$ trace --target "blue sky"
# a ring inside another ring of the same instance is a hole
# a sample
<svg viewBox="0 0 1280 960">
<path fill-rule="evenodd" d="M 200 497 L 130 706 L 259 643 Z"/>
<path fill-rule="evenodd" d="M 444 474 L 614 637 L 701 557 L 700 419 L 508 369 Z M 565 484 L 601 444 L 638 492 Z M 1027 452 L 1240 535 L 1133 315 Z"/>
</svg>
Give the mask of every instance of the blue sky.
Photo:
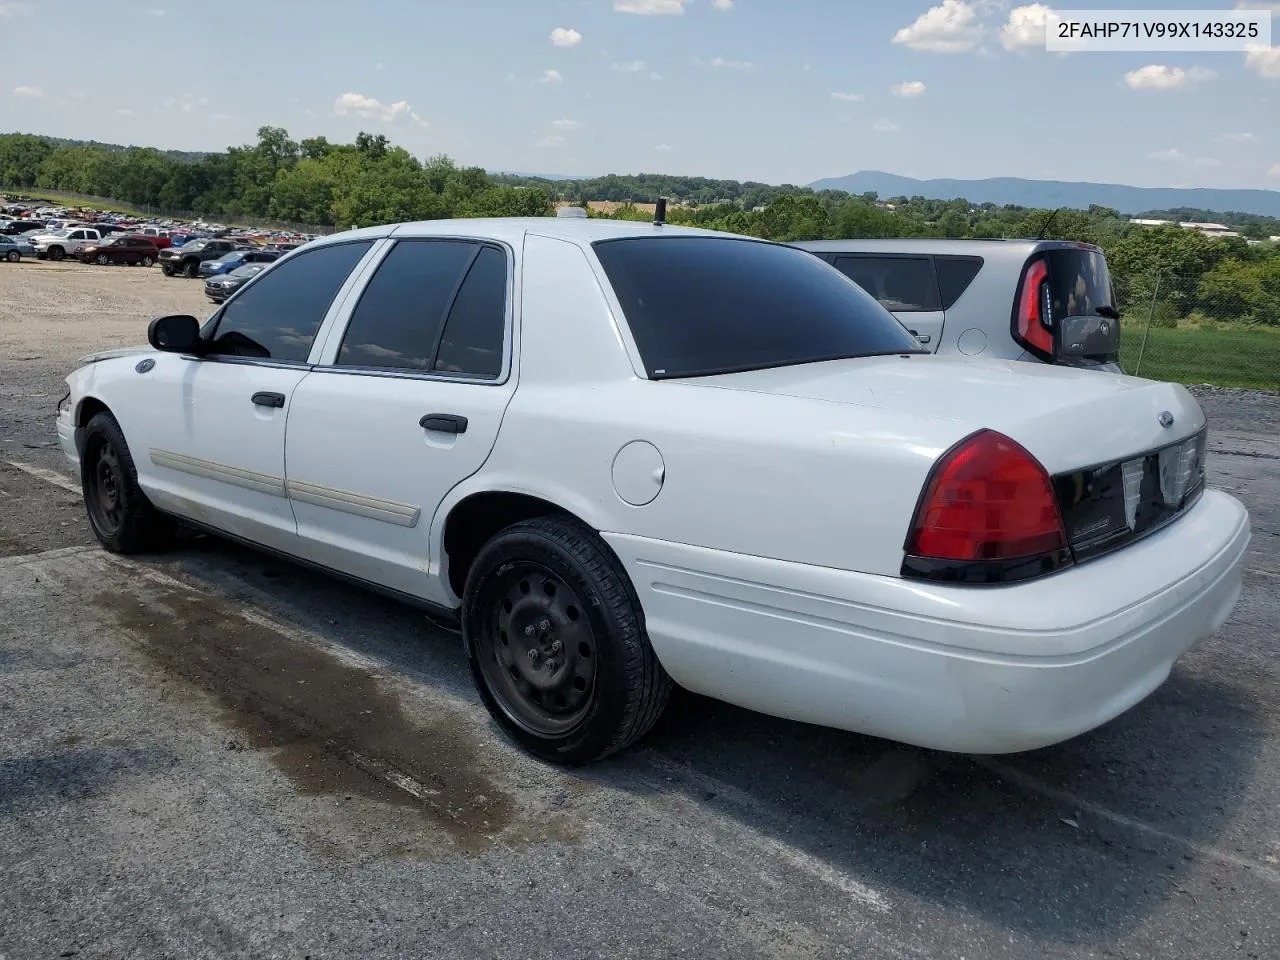
<svg viewBox="0 0 1280 960">
<path fill-rule="evenodd" d="M 1152 185 L 1280 188 L 1280 47 L 1257 53 L 1046 53 L 1034 27 L 1044 7 L 1007 0 L 404 0 L 128 0 L 0 0 L 0 129 L 186 149 L 215 149 L 252 140 L 260 124 L 280 125 L 294 135 L 349 140 L 361 129 L 384 133 L 419 156 L 441 153 L 491 169 L 576 174 L 659 172 L 795 183 L 872 168 L 917 177 L 1017 176 Z M 1066 9 L 1229 9 L 1234 3 L 1075 0 Z"/>
</svg>

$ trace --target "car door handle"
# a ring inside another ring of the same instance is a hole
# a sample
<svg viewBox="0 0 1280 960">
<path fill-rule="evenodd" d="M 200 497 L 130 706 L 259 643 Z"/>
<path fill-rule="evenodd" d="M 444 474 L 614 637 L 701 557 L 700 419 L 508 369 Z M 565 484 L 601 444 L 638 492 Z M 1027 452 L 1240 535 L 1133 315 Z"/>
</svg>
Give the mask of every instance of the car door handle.
<svg viewBox="0 0 1280 960">
<path fill-rule="evenodd" d="M 914 330 L 909 330 L 910 333 L 915 336 L 918 341 L 923 344 L 927 344 L 931 342 L 931 335 L 923 335 Z"/>
<path fill-rule="evenodd" d="M 251 399 L 254 405 L 268 407 L 283 408 L 285 404 L 285 397 L 284 393 L 261 391 L 253 394 Z"/>
<path fill-rule="evenodd" d="M 465 433 L 468 425 L 467 417 L 451 414 L 444 414 L 434 413 L 425 415 L 420 419 L 420 426 L 429 431 L 454 434 Z"/>
</svg>

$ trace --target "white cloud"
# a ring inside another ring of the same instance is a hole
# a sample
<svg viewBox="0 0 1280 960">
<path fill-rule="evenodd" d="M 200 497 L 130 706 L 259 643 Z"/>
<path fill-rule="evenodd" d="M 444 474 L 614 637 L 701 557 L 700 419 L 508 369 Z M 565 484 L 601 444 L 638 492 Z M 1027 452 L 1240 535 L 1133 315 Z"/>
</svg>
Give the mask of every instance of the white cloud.
<svg viewBox="0 0 1280 960">
<path fill-rule="evenodd" d="M 560 83 L 563 79 L 562 75 L 556 69 L 547 69 L 539 79 L 540 83 Z"/>
<path fill-rule="evenodd" d="M 1160 91 L 1186 88 L 1194 84 L 1216 78 L 1218 73 L 1210 69 L 1196 66 L 1187 69 L 1162 65 L 1150 64 L 1124 74 L 1124 80 L 1129 87 L 1135 90 L 1153 90 Z"/>
<path fill-rule="evenodd" d="M 363 118 L 377 120 L 388 124 L 407 119 L 420 126 L 428 126 L 427 121 L 414 111 L 409 103 L 403 100 L 385 104 L 374 98 L 353 92 L 345 92 L 334 101 L 333 112 L 335 116 L 355 115 Z"/>
<path fill-rule="evenodd" d="M 712 5 L 716 10 L 725 11 L 731 10 L 733 8 L 735 0 L 712 0 Z"/>
<path fill-rule="evenodd" d="M 910 25 L 899 29 L 892 38 L 893 43 L 902 44 L 913 50 L 935 53 L 963 53 L 973 51 L 985 33 L 974 7 L 962 0 L 944 0 L 941 4 L 929 9 Z"/>
<path fill-rule="evenodd" d="M 728 60 L 720 57 L 716 57 L 709 61 L 711 66 L 717 68 L 723 68 L 739 70 L 749 70 L 753 68 L 753 63 L 746 61 Z"/>
<path fill-rule="evenodd" d="M 119 108 L 114 111 L 115 115 L 123 117 L 132 116 L 134 112 L 130 109 L 126 108 Z"/>
<path fill-rule="evenodd" d="M 881 119 L 874 122 L 872 129 L 877 132 L 888 133 L 897 132 L 901 129 L 893 122 L 885 119 Z"/>
<path fill-rule="evenodd" d="M 1168 149 L 1152 152 L 1147 155 L 1150 159 L 1167 162 L 1179 162 L 1187 159 L 1186 154 L 1177 148 L 1168 148 Z"/>
<path fill-rule="evenodd" d="M 29 4 L 21 2 L 17 0 L 0 0 L 0 18 L 6 18 L 29 12 L 31 8 Z"/>
<path fill-rule="evenodd" d="M 1277 163 L 1268 169 L 1268 177 L 1276 179 L 1280 179 L 1280 163 Z"/>
<path fill-rule="evenodd" d="M 624 72 L 640 72 L 646 70 L 646 63 L 642 60 L 634 60 L 636 61 L 620 62 L 612 64 L 612 69 Z"/>
<path fill-rule="evenodd" d="M 1005 24 L 1000 31 L 1000 42 L 1006 50 L 1013 51 L 1030 47 L 1044 47 L 1046 43 L 1046 27 L 1047 17 L 1051 12 L 1051 8 L 1041 3 L 1034 3 L 1012 9 Z"/>
<path fill-rule="evenodd" d="M 655 150 L 661 152 L 671 152 L 674 148 L 668 144 L 660 143 L 654 147 Z M 1280 165 L 1277 165 L 1277 170 L 1280 170 Z"/>
<path fill-rule="evenodd" d="M 1245 52 L 1245 64 L 1247 68 L 1252 70 L 1265 79 L 1280 79 L 1280 46 L 1273 45 L 1269 47 L 1256 47 Z"/>
<path fill-rule="evenodd" d="M 649 74 L 650 79 L 657 81 L 663 79 L 663 75 L 654 71 Z"/>
<path fill-rule="evenodd" d="M 683 15 L 685 5 L 689 0 L 617 0 L 614 4 L 614 10 L 623 13 L 639 15 Z"/>
<path fill-rule="evenodd" d="M 377 62 L 375 65 L 375 71 L 380 72 L 386 71 L 385 64 L 382 62 Z"/>
<path fill-rule="evenodd" d="M 832 92 L 830 96 L 833 100 L 852 102 L 862 101 L 865 97 L 861 94 L 844 92 Z"/>
<path fill-rule="evenodd" d="M 555 46 L 562 47 L 573 47 L 579 45 L 583 39 L 582 34 L 575 29 L 562 27 L 555 27 L 550 34 L 550 40 Z"/>
<path fill-rule="evenodd" d="M 552 126 L 561 129 L 576 129 L 582 127 L 582 122 L 577 120 L 569 119 L 558 119 L 552 122 Z"/>
<path fill-rule="evenodd" d="M 43 92 L 41 88 L 34 86 L 21 85 L 13 88 L 13 95 L 19 97 L 35 99 L 43 97 Z"/>
<path fill-rule="evenodd" d="M 1237 132 L 1233 133 L 1225 133 L 1217 137 L 1215 141 L 1225 143 L 1244 144 L 1253 142 L 1256 139 L 1254 134 L 1250 132 Z"/>
<path fill-rule="evenodd" d="M 558 135 L 552 135 L 542 139 L 537 142 L 537 146 L 542 147 L 553 147 L 561 145 L 565 142 L 565 137 Z"/>
<path fill-rule="evenodd" d="M 897 96 L 907 98 L 917 97 L 923 95 L 926 90 L 926 86 L 924 82 L 918 81 L 908 81 L 897 84 L 891 88 L 891 92 Z"/>
<path fill-rule="evenodd" d="M 161 8 L 152 8 L 147 11 L 154 16 L 161 17 L 165 15 L 165 10 Z"/>
</svg>

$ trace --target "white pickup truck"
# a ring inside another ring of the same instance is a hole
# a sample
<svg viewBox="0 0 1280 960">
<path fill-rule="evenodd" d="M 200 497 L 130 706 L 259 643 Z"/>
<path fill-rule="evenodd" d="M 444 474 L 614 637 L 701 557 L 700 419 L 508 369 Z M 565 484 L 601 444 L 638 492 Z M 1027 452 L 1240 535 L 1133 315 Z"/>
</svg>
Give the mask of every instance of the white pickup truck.
<svg viewBox="0 0 1280 960">
<path fill-rule="evenodd" d="M 74 227 L 38 235 L 33 240 L 37 258 L 59 261 L 66 257 L 78 254 L 83 248 L 100 243 L 103 235 L 98 230 L 84 227 Z"/>
</svg>

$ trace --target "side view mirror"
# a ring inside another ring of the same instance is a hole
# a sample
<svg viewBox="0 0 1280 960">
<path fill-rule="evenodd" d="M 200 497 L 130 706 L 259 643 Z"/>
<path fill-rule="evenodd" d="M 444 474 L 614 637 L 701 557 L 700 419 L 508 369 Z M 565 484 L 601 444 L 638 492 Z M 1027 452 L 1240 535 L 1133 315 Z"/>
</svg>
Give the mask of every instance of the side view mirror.
<svg viewBox="0 0 1280 960">
<path fill-rule="evenodd" d="M 148 328 L 148 342 L 155 349 L 166 352 L 185 353 L 198 353 L 201 345 L 199 320 L 189 315 L 169 315 L 155 318 L 151 321 Z"/>
</svg>

